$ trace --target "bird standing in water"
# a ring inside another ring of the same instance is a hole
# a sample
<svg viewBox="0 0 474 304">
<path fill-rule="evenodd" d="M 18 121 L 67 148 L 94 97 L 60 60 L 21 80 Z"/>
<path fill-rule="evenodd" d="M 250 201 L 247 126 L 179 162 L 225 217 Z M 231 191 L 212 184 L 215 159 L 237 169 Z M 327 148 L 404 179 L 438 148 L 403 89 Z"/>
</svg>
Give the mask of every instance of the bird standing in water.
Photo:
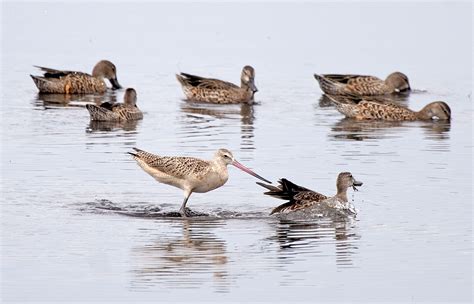
<svg viewBox="0 0 474 304">
<path fill-rule="evenodd" d="M 186 217 L 190 215 L 186 208 L 186 204 L 192 192 L 203 193 L 213 190 L 222 186 L 227 182 L 228 176 L 227 165 L 230 164 L 255 177 L 268 183 L 271 183 L 235 160 L 231 152 L 226 149 L 219 149 L 215 154 L 212 160 L 203 160 L 191 157 L 176 157 L 160 156 L 135 148 L 135 152 L 131 154 L 141 168 L 159 182 L 179 188 L 184 191 L 184 200 L 179 211 L 182 217 Z"/>
</svg>

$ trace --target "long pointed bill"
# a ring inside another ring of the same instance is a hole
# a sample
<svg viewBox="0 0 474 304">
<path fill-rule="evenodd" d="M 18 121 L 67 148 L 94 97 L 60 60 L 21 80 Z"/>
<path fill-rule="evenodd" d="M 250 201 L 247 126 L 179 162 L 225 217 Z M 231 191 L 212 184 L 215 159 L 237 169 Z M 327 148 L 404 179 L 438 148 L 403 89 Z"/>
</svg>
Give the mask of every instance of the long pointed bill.
<svg viewBox="0 0 474 304">
<path fill-rule="evenodd" d="M 273 182 L 271 182 L 257 174 L 251 170 L 240 163 L 238 161 L 234 160 L 232 163 L 232 165 L 251 175 L 267 183 L 271 184 Z"/>
</svg>

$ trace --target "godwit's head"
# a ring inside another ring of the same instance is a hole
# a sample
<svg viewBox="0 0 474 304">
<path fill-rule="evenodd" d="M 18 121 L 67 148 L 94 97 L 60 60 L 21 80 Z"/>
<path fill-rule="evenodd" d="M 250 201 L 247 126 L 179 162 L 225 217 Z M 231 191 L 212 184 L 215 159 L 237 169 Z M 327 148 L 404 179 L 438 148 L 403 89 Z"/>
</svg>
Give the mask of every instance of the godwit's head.
<svg viewBox="0 0 474 304">
<path fill-rule="evenodd" d="M 233 155 L 229 150 L 225 149 L 220 149 L 215 153 L 214 160 L 214 161 L 224 165 L 226 166 L 230 164 L 251 175 L 259 179 L 268 183 L 272 183 L 271 182 L 265 179 L 240 163 L 236 160 L 235 159 Z"/>
<path fill-rule="evenodd" d="M 119 83 L 117 79 L 117 71 L 115 65 L 111 62 L 107 60 L 100 60 L 94 67 L 92 72 L 92 76 L 96 77 L 105 78 L 109 80 L 114 90 L 115 89 L 121 89 L 122 87 Z"/>
<path fill-rule="evenodd" d="M 352 187 L 356 192 L 358 186 L 362 186 L 363 183 L 359 181 L 355 180 L 355 179 L 350 172 L 343 172 L 338 175 L 337 182 L 337 189 L 338 193 L 345 193 L 347 190 L 347 188 Z"/>
<path fill-rule="evenodd" d="M 241 76 L 241 87 L 243 88 L 247 88 L 254 93 L 258 91 L 258 90 L 255 84 L 255 72 L 254 68 L 248 65 L 243 68 Z"/>
<path fill-rule="evenodd" d="M 400 72 L 396 72 L 389 74 L 385 81 L 387 85 L 391 87 L 395 92 L 402 92 L 409 91 L 411 90 L 408 78 L 406 75 Z"/>
</svg>

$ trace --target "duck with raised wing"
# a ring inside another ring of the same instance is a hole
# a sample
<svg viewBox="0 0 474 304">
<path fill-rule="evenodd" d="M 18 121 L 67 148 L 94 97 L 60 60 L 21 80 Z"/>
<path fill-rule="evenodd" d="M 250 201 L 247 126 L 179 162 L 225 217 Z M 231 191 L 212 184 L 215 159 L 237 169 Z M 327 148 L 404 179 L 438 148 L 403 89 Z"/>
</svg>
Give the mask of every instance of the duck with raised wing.
<svg viewBox="0 0 474 304">
<path fill-rule="evenodd" d="M 186 98 L 191 101 L 215 103 L 220 104 L 251 103 L 254 99 L 254 95 L 258 90 L 255 85 L 254 81 L 255 77 L 255 72 L 253 67 L 249 66 L 245 66 L 242 71 L 241 78 L 241 85 L 240 87 L 232 83 L 216 79 L 206 78 L 185 73 L 181 73 L 176 76 L 181 85 Z"/>
<path fill-rule="evenodd" d="M 184 191 L 184 200 L 179 211 L 182 217 L 186 217 L 191 215 L 186 207 L 187 202 L 192 192 L 203 193 L 213 190 L 222 186 L 227 182 L 228 178 L 227 166 L 230 164 L 255 177 L 268 183 L 271 183 L 248 168 L 236 161 L 230 151 L 226 149 L 219 149 L 215 154 L 213 160 L 203 160 L 191 157 L 176 157 L 160 156 L 135 148 L 133 149 L 137 152 L 130 153 L 142 169 L 149 174 L 159 182 L 179 188 Z"/>
<path fill-rule="evenodd" d="M 400 72 L 395 72 L 391 74 L 384 80 L 374 76 L 358 75 L 330 74 L 314 74 L 314 76 L 319 83 L 321 89 L 325 94 L 340 95 L 371 96 L 390 94 L 395 93 L 408 92 L 411 90 L 408 78 L 406 75 Z"/>
<path fill-rule="evenodd" d="M 115 65 L 111 62 L 107 60 L 101 60 L 93 67 L 92 75 L 83 72 L 59 70 L 43 67 L 35 66 L 44 72 L 43 76 L 38 76 L 30 75 L 38 89 L 42 93 L 71 94 L 81 94 L 104 93 L 107 89 L 104 79 L 109 79 L 113 89 L 118 89 L 122 88 L 117 79 L 117 73 Z"/>
<path fill-rule="evenodd" d="M 128 121 L 139 120 L 143 118 L 143 114 L 136 104 L 137 99 L 137 95 L 136 91 L 132 88 L 127 88 L 124 95 L 124 103 L 116 103 L 104 102 L 99 106 L 91 104 L 87 104 L 86 107 L 89 112 L 91 120 L 96 121 Z"/>
<path fill-rule="evenodd" d="M 450 108 L 445 102 L 437 101 L 430 103 L 419 111 L 414 111 L 400 105 L 388 102 L 384 102 L 376 98 L 365 98 L 327 95 L 335 105 L 337 110 L 349 118 L 353 118 L 359 120 L 374 120 L 397 121 L 432 120 L 445 120 L 449 121 L 451 118 L 451 112 Z"/>
<path fill-rule="evenodd" d="M 274 186 L 258 182 L 259 185 L 269 190 L 263 194 L 289 201 L 275 208 L 271 211 L 270 215 L 277 213 L 289 213 L 297 211 L 312 210 L 311 208 L 318 208 L 318 210 L 339 211 L 348 214 L 356 214 L 356 211 L 352 204 L 348 203 L 347 190 L 350 186 L 356 191 L 358 186 L 362 186 L 363 182 L 356 181 L 350 172 L 343 172 L 338 175 L 337 182 L 337 193 L 334 197 L 329 197 L 320 193 L 308 189 L 295 184 L 284 178 L 280 180 L 278 186 Z"/>
</svg>

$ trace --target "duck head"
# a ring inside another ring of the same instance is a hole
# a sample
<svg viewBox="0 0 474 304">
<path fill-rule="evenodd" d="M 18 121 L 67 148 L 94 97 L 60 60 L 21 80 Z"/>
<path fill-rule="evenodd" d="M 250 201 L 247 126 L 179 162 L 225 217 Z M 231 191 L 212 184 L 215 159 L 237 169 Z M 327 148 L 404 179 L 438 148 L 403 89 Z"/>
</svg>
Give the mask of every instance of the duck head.
<svg viewBox="0 0 474 304">
<path fill-rule="evenodd" d="M 125 91 L 124 98 L 124 103 L 128 105 L 132 105 L 132 106 L 136 105 L 137 99 L 137 94 L 135 90 L 136 89 L 131 88 L 127 88 Z"/>
<path fill-rule="evenodd" d="M 397 93 L 402 92 L 407 92 L 411 90 L 411 89 L 408 78 L 406 75 L 400 72 L 395 72 L 388 75 L 388 76 L 385 81 L 385 82 L 393 91 Z"/>
<path fill-rule="evenodd" d="M 111 62 L 107 60 L 100 60 L 94 67 L 92 72 L 92 76 L 97 77 L 105 78 L 109 80 L 111 84 L 113 89 L 121 89 L 122 87 L 119 83 L 117 79 L 117 74 L 115 65 Z"/>
<path fill-rule="evenodd" d="M 445 120 L 449 121 L 451 118 L 451 111 L 449 106 L 444 102 L 440 101 L 436 101 L 431 103 L 427 105 L 421 110 L 417 113 L 419 119 L 426 120 Z"/>
<path fill-rule="evenodd" d="M 250 90 L 252 93 L 256 93 L 258 90 L 254 83 L 255 75 L 255 71 L 253 67 L 247 65 L 243 68 L 241 76 L 241 87 Z"/>
<path fill-rule="evenodd" d="M 358 191 L 356 187 L 362 186 L 363 183 L 359 181 L 355 180 L 355 179 L 350 172 L 343 172 L 338 175 L 337 182 L 337 196 L 338 196 L 345 201 L 347 201 L 347 195 L 346 193 L 348 188 L 351 187 L 355 190 L 353 191 Z"/>
</svg>

